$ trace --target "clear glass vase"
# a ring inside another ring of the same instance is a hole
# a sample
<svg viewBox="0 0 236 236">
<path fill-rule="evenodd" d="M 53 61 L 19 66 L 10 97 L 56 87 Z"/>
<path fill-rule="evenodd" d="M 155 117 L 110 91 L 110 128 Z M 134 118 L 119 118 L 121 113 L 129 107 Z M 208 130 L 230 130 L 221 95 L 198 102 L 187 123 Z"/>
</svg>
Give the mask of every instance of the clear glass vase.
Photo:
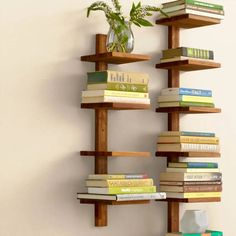
<svg viewBox="0 0 236 236">
<path fill-rule="evenodd" d="M 124 52 L 129 53 L 133 51 L 134 47 L 134 36 L 132 31 L 130 22 L 125 22 L 125 25 L 124 25 L 120 23 L 115 23 L 112 27 L 111 25 L 107 36 L 106 47 L 108 52 Z"/>
</svg>

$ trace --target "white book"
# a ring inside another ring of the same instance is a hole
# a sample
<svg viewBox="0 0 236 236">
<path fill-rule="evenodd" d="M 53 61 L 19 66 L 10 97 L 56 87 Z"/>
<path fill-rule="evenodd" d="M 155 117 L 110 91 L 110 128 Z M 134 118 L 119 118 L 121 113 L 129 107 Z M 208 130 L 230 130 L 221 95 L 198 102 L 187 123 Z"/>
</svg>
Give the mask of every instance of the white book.
<svg viewBox="0 0 236 236">
<path fill-rule="evenodd" d="M 118 103 L 123 103 L 140 104 L 150 104 L 150 99 L 148 98 L 137 98 L 121 97 L 103 96 L 99 97 L 90 97 L 82 98 L 82 103 L 101 103 L 105 102 Z"/>
<path fill-rule="evenodd" d="M 167 169 L 166 167 L 166 172 L 176 172 L 191 173 L 204 173 L 208 172 L 206 173 L 215 172 L 220 172 L 219 168 L 174 168 L 168 167 Z"/>
<path fill-rule="evenodd" d="M 182 9 L 184 10 L 180 10 L 168 13 L 169 18 L 170 17 L 186 14 L 191 14 L 195 15 L 208 17 L 222 20 L 223 18 L 224 20 L 224 15 L 223 15 L 212 13 L 205 12 L 196 10 L 188 9 Z M 165 16 L 161 15 L 157 18 L 160 19 L 166 18 Z"/>
<path fill-rule="evenodd" d="M 219 145 L 211 144 L 204 144 L 186 143 L 178 143 L 174 144 L 158 144 L 157 147 L 157 151 L 172 152 L 218 152 L 220 151 L 220 147 Z"/>
<path fill-rule="evenodd" d="M 211 59 L 205 59 L 192 57 L 178 56 L 180 57 L 166 58 L 168 59 L 162 58 L 160 60 L 161 63 L 173 62 L 177 61 L 192 60 L 202 61 L 209 62 L 213 62 L 213 60 Z"/>
<path fill-rule="evenodd" d="M 87 199 L 102 200 L 106 200 L 123 201 L 142 200 L 151 200 L 162 199 L 166 199 L 166 193 L 162 192 L 158 192 L 154 193 L 150 193 L 134 194 L 126 194 L 108 195 L 97 194 L 79 193 L 77 194 L 77 198 L 80 199 Z"/>
<path fill-rule="evenodd" d="M 90 90 L 86 91 L 82 91 L 82 96 L 83 98 L 92 97 L 109 96 L 118 97 L 122 97 L 143 98 L 149 98 L 149 97 L 148 93 L 130 92 L 126 91 L 122 91 L 106 90 Z"/>
</svg>

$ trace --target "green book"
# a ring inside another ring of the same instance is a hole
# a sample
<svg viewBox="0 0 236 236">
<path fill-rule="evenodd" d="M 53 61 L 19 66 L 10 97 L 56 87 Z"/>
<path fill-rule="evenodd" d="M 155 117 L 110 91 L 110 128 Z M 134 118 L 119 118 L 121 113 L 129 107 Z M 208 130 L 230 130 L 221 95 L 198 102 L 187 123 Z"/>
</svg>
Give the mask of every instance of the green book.
<svg viewBox="0 0 236 236">
<path fill-rule="evenodd" d="M 109 90 L 120 91 L 135 92 L 148 93 L 148 85 L 146 84 L 140 84 L 122 83 L 111 83 L 107 82 L 109 83 L 99 83 L 87 84 L 87 90 Z"/>
<path fill-rule="evenodd" d="M 173 233 L 167 233 L 166 236 L 223 236 L 223 233 L 219 231 L 215 231 L 207 230 L 206 233 L 183 233 L 179 232 Z"/>
<path fill-rule="evenodd" d="M 101 83 L 109 83 L 107 82 L 120 83 L 139 84 L 143 84 L 147 85 L 149 80 L 149 78 L 148 74 L 144 73 L 130 72 L 114 71 L 108 70 L 106 71 L 88 72 L 87 75 L 88 77 L 87 82 L 88 84 Z"/>
<path fill-rule="evenodd" d="M 163 50 L 163 59 L 167 59 L 177 57 L 182 57 L 180 56 L 195 58 L 206 59 L 213 60 L 214 58 L 214 52 L 209 50 L 199 49 L 195 48 L 183 47 L 178 47 L 178 48 Z"/>
<path fill-rule="evenodd" d="M 155 193 L 156 191 L 156 186 L 146 186 L 142 187 L 113 187 L 103 188 L 89 187 L 88 189 L 88 193 L 91 194 L 130 194 L 147 193 Z"/>
<path fill-rule="evenodd" d="M 211 9 L 223 10 L 223 6 L 218 4 L 213 4 L 208 2 L 204 2 L 195 0 L 181 0 L 177 1 L 174 1 L 166 3 L 163 4 L 163 8 L 166 8 L 182 4 L 189 4 L 197 6 L 199 6 Z"/>
<path fill-rule="evenodd" d="M 160 102 L 158 103 L 159 107 L 187 107 L 191 106 L 202 107 L 208 107 L 212 108 L 215 107 L 214 103 L 208 103 L 192 102 Z"/>
</svg>

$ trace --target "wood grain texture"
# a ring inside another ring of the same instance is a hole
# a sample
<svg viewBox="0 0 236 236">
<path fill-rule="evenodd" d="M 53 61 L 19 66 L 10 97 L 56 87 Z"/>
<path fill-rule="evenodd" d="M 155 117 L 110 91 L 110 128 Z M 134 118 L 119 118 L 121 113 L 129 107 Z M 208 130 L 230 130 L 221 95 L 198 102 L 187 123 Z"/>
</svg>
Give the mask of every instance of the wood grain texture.
<svg viewBox="0 0 236 236">
<path fill-rule="evenodd" d="M 170 155 L 175 155 L 181 157 L 191 157 L 195 158 L 193 157 L 200 158 L 218 158 L 222 155 L 220 153 L 216 152 L 158 152 L 160 151 L 156 152 L 156 156 L 161 157 L 170 157 Z"/>
<path fill-rule="evenodd" d="M 218 24 L 222 21 L 221 20 L 208 17 L 201 16 L 190 14 L 183 14 L 185 15 L 176 16 L 168 18 L 161 19 L 156 21 L 156 24 L 168 26 L 175 26 L 179 28 L 193 28 L 207 26 L 211 25 Z"/>
<path fill-rule="evenodd" d="M 179 202 L 175 202 L 172 201 L 168 202 L 168 232 L 179 232 Z"/>
<path fill-rule="evenodd" d="M 152 107 L 148 104 L 140 104 L 122 103 L 83 103 L 82 105 L 81 103 L 81 108 L 86 109 L 99 109 L 116 110 L 138 110 L 149 109 Z"/>
<path fill-rule="evenodd" d="M 112 205 L 124 205 L 141 204 L 146 204 L 150 203 L 150 200 L 142 200 L 126 201 L 120 201 L 106 200 L 102 200 L 86 199 L 80 199 L 80 203 L 85 204 L 95 204 Z"/>
<path fill-rule="evenodd" d="M 149 152 L 121 152 L 115 151 L 117 152 L 109 151 L 105 152 L 101 151 L 81 151 L 80 154 L 82 156 L 87 156 L 85 157 L 92 156 L 99 156 L 116 157 L 151 157 L 151 153 Z"/>
<path fill-rule="evenodd" d="M 185 203 L 202 203 L 206 202 L 204 203 L 211 202 L 220 202 L 221 200 L 221 198 L 219 197 L 214 197 L 210 198 L 194 198 L 184 199 L 170 198 L 157 200 L 155 201 L 170 202 Z"/>
<path fill-rule="evenodd" d="M 198 70 L 213 69 L 220 68 L 221 66 L 221 64 L 213 61 L 201 60 L 187 59 L 189 60 L 185 60 L 170 62 L 168 62 L 156 64 L 156 68 L 161 69 L 165 69 L 170 70 L 170 69 L 182 71 L 193 71 Z"/>
<path fill-rule="evenodd" d="M 216 108 L 200 107 L 165 107 L 167 108 L 163 107 L 162 108 L 158 108 L 157 107 L 156 112 L 161 113 L 177 113 L 190 114 L 194 114 L 211 113 L 220 113 L 221 111 L 221 109 L 220 108 Z"/>
</svg>

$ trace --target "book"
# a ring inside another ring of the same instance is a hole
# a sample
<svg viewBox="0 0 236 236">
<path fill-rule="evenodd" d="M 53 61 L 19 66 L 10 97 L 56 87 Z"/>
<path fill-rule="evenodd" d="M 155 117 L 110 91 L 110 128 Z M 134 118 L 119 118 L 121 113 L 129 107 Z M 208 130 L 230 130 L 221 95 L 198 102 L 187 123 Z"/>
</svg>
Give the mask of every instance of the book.
<svg viewBox="0 0 236 236">
<path fill-rule="evenodd" d="M 206 2 L 195 0 L 177 0 L 179 1 L 175 1 L 167 2 L 162 4 L 164 9 L 165 8 L 166 8 L 178 5 L 185 4 L 189 4 L 202 7 L 208 8 L 212 9 L 223 10 L 223 6 L 218 4 L 214 4 L 212 3 Z"/>
<path fill-rule="evenodd" d="M 146 193 L 155 193 L 156 191 L 156 186 L 146 186 L 142 187 L 115 187 L 103 188 L 89 187 L 88 189 L 88 193 L 95 194 L 125 194 L 130 193 L 128 194 Z"/>
<path fill-rule="evenodd" d="M 166 195 L 167 198 L 178 198 L 182 199 L 191 198 L 217 198 L 221 197 L 221 192 L 200 192 L 184 193 L 179 193 L 171 192 L 167 192 Z"/>
<path fill-rule="evenodd" d="M 168 17 L 171 17 L 180 15 L 189 14 L 193 14 L 195 15 L 208 17 L 217 19 L 222 20 L 224 19 L 224 15 L 223 15 L 212 13 L 201 11 L 194 10 L 190 9 L 182 9 L 184 10 L 180 10 L 173 12 L 168 13 Z M 158 19 L 162 19 L 167 17 L 163 15 L 159 15 Z"/>
<path fill-rule="evenodd" d="M 212 172 L 218 172 L 220 171 L 219 168 L 177 168 L 167 167 L 166 170 L 166 172 L 176 172 L 191 173 L 196 173 L 209 172 L 207 173 Z"/>
<path fill-rule="evenodd" d="M 104 102 L 113 103 L 122 103 L 139 104 L 150 104 L 150 99 L 148 98 L 139 98 L 121 97 L 105 96 L 102 96 L 98 97 L 89 97 L 83 98 L 82 96 L 82 103 L 106 103 Z"/>
<path fill-rule="evenodd" d="M 165 88 L 167 89 L 162 89 L 161 91 L 161 95 L 182 95 L 197 96 L 212 97 L 212 91 L 210 90 L 197 89 L 189 88 Z"/>
<path fill-rule="evenodd" d="M 160 185 L 163 186 L 182 186 L 180 187 L 187 186 L 199 186 L 204 185 L 202 186 L 211 185 L 209 186 L 216 185 L 222 185 L 222 181 L 216 180 L 215 182 L 214 180 L 208 181 L 197 181 L 193 180 L 195 181 L 160 181 Z"/>
<path fill-rule="evenodd" d="M 158 143 L 191 143 L 208 144 L 219 144 L 219 138 L 215 137 L 209 137 L 191 136 L 159 136 L 158 139 Z"/>
<path fill-rule="evenodd" d="M 191 106 L 202 107 L 208 107 L 213 108 L 215 107 L 214 103 L 209 103 L 193 102 L 159 102 L 158 105 L 160 107 L 187 107 Z"/>
<path fill-rule="evenodd" d="M 200 6 L 195 5 L 191 4 L 180 4 L 182 5 L 177 5 L 170 7 L 164 8 L 162 9 L 164 13 L 165 12 L 168 16 L 168 13 L 179 10 L 188 9 L 190 9 L 200 11 L 212 13 L 217 14 L 224 15 L 224 10 L 222 10 L 211 8 Z"/>
<path fill-rule="evenodd" d="M 87 82 L 88 84 L 99 83 L 106 83 L 110 82 L 121 83 L 142 84 L 148 84 L 149 80 L 149 75 L 145 73 L 131 72 L 114 71 L 110 70 L 107 70 L 105 71 L 88 72 L 87 75 Z"/>
<path fill-rule="evenodd" d="M 136 92 L 147 93 L 148 91 L 148 85 L 146 84 L 137 84 L 125 83 L 121 83 L 115 82 L 117 83 L 111 82 L 107 82 L 109 83 L 101 83 L 87 84 L 87 90 L 108 90 L 121 91 Z"/>
<path fill-rule="evenodd" d="M 91 90 L 89 91 L 82 91 L 82 97 L 85 98 L 102 97 L 110 96 L 113 97 L 120 97 L 137 98 L 149 98 L 149 97 L 148 93 L 131 92 L 123 91 L 104 90 Z"/>
<path fill-rule="evenodd" d="M 159 144 L 158 142 L 157 147 L 157 151 L 170 152 L 219 152 L 220 150 L 220 146 L 215 144 L 204 144 L 186 143 L 182 143 L 164 144 Z"/>
<path fill-rule="evenodd" d="M 181 168 L 218 168 L 218 163 L 201 162 L 169 162 L 168 165 L 168 167 Z"/>
<path fill-rule="evenodd" d="M 210 59 L 195 58 L 191 57 L 179 56 L 180 57 L 165 58 L 161 58 L 160 61 L 162 63 L 174 62 L 179 61 L 192 60 L 206 62 L 211 62 L 214 60 Z"/>
<path fill-rule="evenodd" d="M 193 102 L 209 103 L 213 103 L 213 98 L 211 97 L 197 96 L 181 95 L 162 95 L 158 97 L 158 102 L 174 102 L 178 101 Z"/>
<path fill-rule="evenodd" d="M 104 180 L 113 179 L 111 180 L 118 179 L 147 179 L 148 177 L 148 175 L 146 174 L 90 174 L 88 177 L 88 179 L 97 180 Z"/>
<path fill-rule="evenodd" d="M 136 187 L 149 186 L 153 186 L 153 179 L 147 178 L 145 179 L 116 179 L 98 180 L 87 180 L 86 182 L 86 186 L 89 187 Z"/>
<path fill-rule="evenodd" d="M 222 174 L 220 173 L 178 173 L 162 172 L 160 175 L 160 181 L 221 181 L 222 177 Z"/>
<path fill-rule="evenodd" d="M 214 52 L 210 50 L 199 49 L 197 48 L 182 47 L 178 47 L 178 48 L 169 49 L 165 50 L 162 51 L 163 59 L 167 59 L 175 57 L 179 57 L 183 56 L 186 57 L 198 58 L 205 59 L 209 59 L 213 60 L 214 58 Z"/>
<path fill-rule="evenodd" d="M 123 194 L 111 195 L 97 194 L 79 193 L 77 194 L 77 198 L 80 199 L 88 199 L 107 200 L 122 201 L 126 201 L 145 200 L 151 200 L 162 199 L 166 199 L 166 193 L 162 192 L 158 192 L 154 193 L 149 193 L 131 194 Z"/>
<path fill-rule="evenodd" d="M 222 182 L 220 181 L 160 181 L 160 185 L 164 186 L 168 185 L 169 186 L 187 186 L 204 185 L 222 185 Z"/>
<path fill-rule="evenodd" d="M 201 132 L 185 131 L 164 131 L 166 132 L 162 132 L 159 136 L 192 136 L 207 137 L 215 137 L 215 133 L 209 132 Z"/>
<path fill-rule="evenodd" d="M 206 233 L 193 233 L 195 234 L 189 233 L 183 233 L 179 232 L 175 233 L 167 233 L 166 236 L 223 236 L 223 233 L 219 231 L 216 231 L 206 230 Z"/>
<path fill-rule="evenodd" d="M 167 192 L 221 192 L 222 190 L 222 185 L 203 185 L 185 186 L 174 186 L 160 185 L 160 191 Z"/>
</svg>

